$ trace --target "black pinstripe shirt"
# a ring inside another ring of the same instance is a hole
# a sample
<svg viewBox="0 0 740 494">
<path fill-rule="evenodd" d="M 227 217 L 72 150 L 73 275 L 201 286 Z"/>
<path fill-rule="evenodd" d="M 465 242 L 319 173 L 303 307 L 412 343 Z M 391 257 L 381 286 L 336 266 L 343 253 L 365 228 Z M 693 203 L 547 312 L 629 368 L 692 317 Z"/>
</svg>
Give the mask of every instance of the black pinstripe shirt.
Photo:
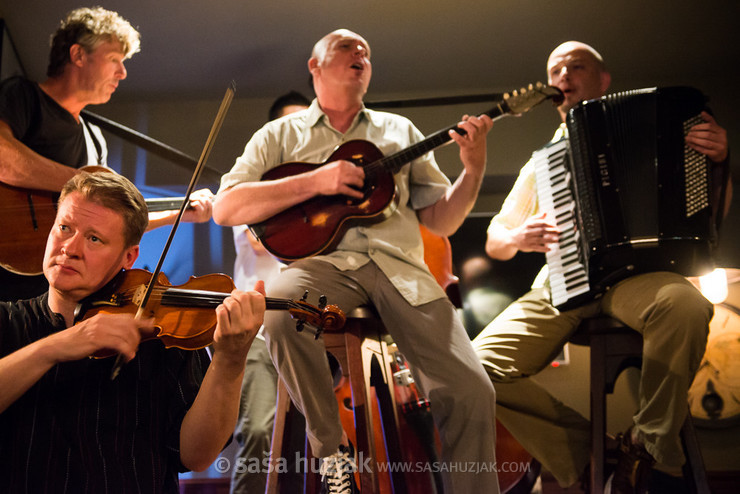
<svg viewBox="0 0 740 494">
<path fill-rule="evenodd" d="M 209 362 L 206 351 L 191 352 L 165 348 L 158 340 L 141 343 L 137 357 L 125 366 L 116 380 L 109 380 L 113 359 L 86 359 L 57 365 L 0 416 L 0 492 L 17 493 L 133 493 L 178 492 L 177 472 L 185 470 L 179 460 L 179 430 L 184 415 L 194 400 Z M 63 319 L 49 310 L 45 294 L 38 298 L 14 303 L 0 303 L 0 358 L 18 349 L 65 327 Z"/>
</svg>

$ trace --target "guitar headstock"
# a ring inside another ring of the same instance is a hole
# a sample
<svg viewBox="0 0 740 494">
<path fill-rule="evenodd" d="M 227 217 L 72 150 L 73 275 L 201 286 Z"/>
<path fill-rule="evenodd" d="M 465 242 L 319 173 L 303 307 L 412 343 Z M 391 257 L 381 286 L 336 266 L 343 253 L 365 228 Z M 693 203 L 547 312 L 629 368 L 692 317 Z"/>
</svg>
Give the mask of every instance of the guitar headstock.
<svg viewBox="0 0 740 494">
<path fill-rule="evenodd" d="M 504 101 L 508 107 L 509 112 L 515 114 L 521 114 L 528 111 L 542 102 L 551 98 L 556 105 L 562 103 L 564 97 L 561 91 L 557 87 L 546 85 L 538 82 L 525 88 L 518 89 L 504 95 Z"/>
</svg>

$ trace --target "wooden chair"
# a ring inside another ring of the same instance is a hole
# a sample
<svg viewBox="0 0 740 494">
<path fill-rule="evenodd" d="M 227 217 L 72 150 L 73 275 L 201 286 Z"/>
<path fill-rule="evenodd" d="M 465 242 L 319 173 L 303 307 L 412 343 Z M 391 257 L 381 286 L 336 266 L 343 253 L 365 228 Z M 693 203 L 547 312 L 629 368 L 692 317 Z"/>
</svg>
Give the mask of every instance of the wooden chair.
<svg viewBox="0 0 740 494">
<path fill-rule="evenodd" d="M 356 436 L 354 446 L 361 464 L 369 457 L 372 470 L 360 469 L 358 487 L 364 493 L 377 493 L 388 489 L 398 494 L 408 492 L 404 475 L 399 472 L 389 474 L 381 490 L 376 465 L 380 458 L 387 462 L 401 462 L 398 408 L 392 391 L 391 358 L 388 349 L 388 333 L 372 307 L 362 306 L 348 314 L 345 326 L 337 331 L 325 330 L 322 335 L 327 352 L 336 358 L 341 368 L 343 377 L 349 380 L 351 392 L 351 409 L 354 415 L 353 427 L 344 424 L 345 430 L 354 429 Z M 438 282 L 456 306 L 461 307 L 457 279 L 452 273 L 452 258 L 449 240 L 445 237 L 436 236 L 421 225 L 420 229 L 425 248 L 425 261 Z M 277 404 L 271 445 L 270 460 L 273 466 L 282 455 L 286 447 L 286 415 L 290 412 L 291 402 L 283 382 L 279 379 Z M 305 493 L 311 494 L 319 492 L 319 476 L 308 467 L 305 482 Z M 268 477 L 266 493 L 273 494 L 279 493 L 279 480 L 275 468 L 271 468 Z M 310 447 L 306 447 L 307 462 L 318 463 L 311 456 Z M 408 486 L 415 492 L 418 486 Z"/>
<path fill-rule="evenodd" d="M 386 332 L 380 320 L 370 307 L 360 307 L 348 314 L 344 328 L 334 331 L 325 331 L 322 335 L 326 349 L 339 363 L 343 377 L 349 380 L 356 438 L 354 445 L 361 462 L 370 457 L 371 470 L 361 469 L 359 475 L 359 487 L 362 492 L 373 493 L 379 492 L 375 466 L 376 458 L 375 431 L 372 414 L 375 404 L 370 385 L 371 368 L 374 356 L 384 362 L 387 349 L 383 336 Z M 283 454 L 285 434 L 286 417 L 291 408 L 291 402 L 283 382 L 279 381 L 277 402 L 270 457 L 273 466 Z M 318 461 L 311 457 L 309 446 L 305 448 L 307 461 L 305 493 L 314 493 L 319 491 Z M 272 468 L 268 474 L 267 494 L 275 494 L 279 492 L 279 480 L 276 469 Z"/>
<path fill-rule="evenodd" d="M 595 494 L 602 494 L 605 481 L 604 476 L 606 426 L 606 394 L 613 393 L 617 378 L 622 371 L 628 367 L 641 367 L 643 342 L 641 334 L 624 325 L 619 321 L 607 316 L 601 316 L 584 320 L 571 338 L 570 343 L 590 346 L 590 393 L 592 445 L 590 479 L 590 493 Z M 691 416 L 688 413 L 680 434 L 686 459 L 686 463 L 683 468 L 685 480 L 696 494 L 710 494 L 703 462 Z"/>
</svg>

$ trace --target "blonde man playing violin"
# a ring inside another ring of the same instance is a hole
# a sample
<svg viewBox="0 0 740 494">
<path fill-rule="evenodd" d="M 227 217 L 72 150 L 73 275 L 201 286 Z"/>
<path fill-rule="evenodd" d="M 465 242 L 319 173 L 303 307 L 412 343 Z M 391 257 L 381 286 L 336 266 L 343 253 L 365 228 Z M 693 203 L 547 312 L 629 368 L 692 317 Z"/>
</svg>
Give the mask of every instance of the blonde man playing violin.
<svg viewBox="0 0 740 494">
<path fill-rule="evenodd" d="M 74 310 L 80 300 L 97 292 L 123 270 L 130 268 L 138 256 L 140 239 L 148 223 L 146 204 L 137 189 L 124 177 L 110 173 L 80 174 L 72 178 L 63 189 L 55 222 L 48 238 L 43 269 L 51 290 L 35 299 L 0 304 L 0 492 L 126 492 L 178 492 L 178 471 L 203 470 L 213 462 L 233 432 L 238 412 L 242 375 L 248 351 L 264 317 L 265 303 L 261 281 L 252 292 L 234 291 L 217 309 L 212 362 L 205 351 L 167 350 L 159 340 L 141 341 L 141 332 L 152 329 L 156 321 L 136 319 L 132 314 L 98 314 L 74 324 Z M 102 350 L 121 354 L 128 362 L 114 381 L 110 379 L 114 358 L 94 359 L 88 357 Z"/>
</svg>

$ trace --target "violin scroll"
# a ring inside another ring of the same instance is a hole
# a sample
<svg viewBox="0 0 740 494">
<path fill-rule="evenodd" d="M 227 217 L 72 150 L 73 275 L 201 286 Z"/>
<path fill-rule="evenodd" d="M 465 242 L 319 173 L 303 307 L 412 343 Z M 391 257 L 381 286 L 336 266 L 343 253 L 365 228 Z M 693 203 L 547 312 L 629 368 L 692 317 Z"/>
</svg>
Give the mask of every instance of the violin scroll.
<svg viewBox="0 0 740 494">
<path fill-rule="evenodd" d="M 300 332 L 304 329 L 304 324 L 308 323 L 316 328 L 315 339 L 318 339 L 321 334 L 324 330 L 335 331 L 341 329 L 344 325 L 346 318 L 345 314 L 337 305 L 326 305 L 326 297 L 322 295 L 320 299 L 318 307 L 310 304 L 306 302 L 306 293 L 300 300 L 290 301 L 267 298 L 267 309 L 275 308 L 278 305 L 287 310 L 291 317 L 297 320 L 296 325 L 296 330 Z M 286 303 L 288 307 L 283 307 Z"/>
</svg>

